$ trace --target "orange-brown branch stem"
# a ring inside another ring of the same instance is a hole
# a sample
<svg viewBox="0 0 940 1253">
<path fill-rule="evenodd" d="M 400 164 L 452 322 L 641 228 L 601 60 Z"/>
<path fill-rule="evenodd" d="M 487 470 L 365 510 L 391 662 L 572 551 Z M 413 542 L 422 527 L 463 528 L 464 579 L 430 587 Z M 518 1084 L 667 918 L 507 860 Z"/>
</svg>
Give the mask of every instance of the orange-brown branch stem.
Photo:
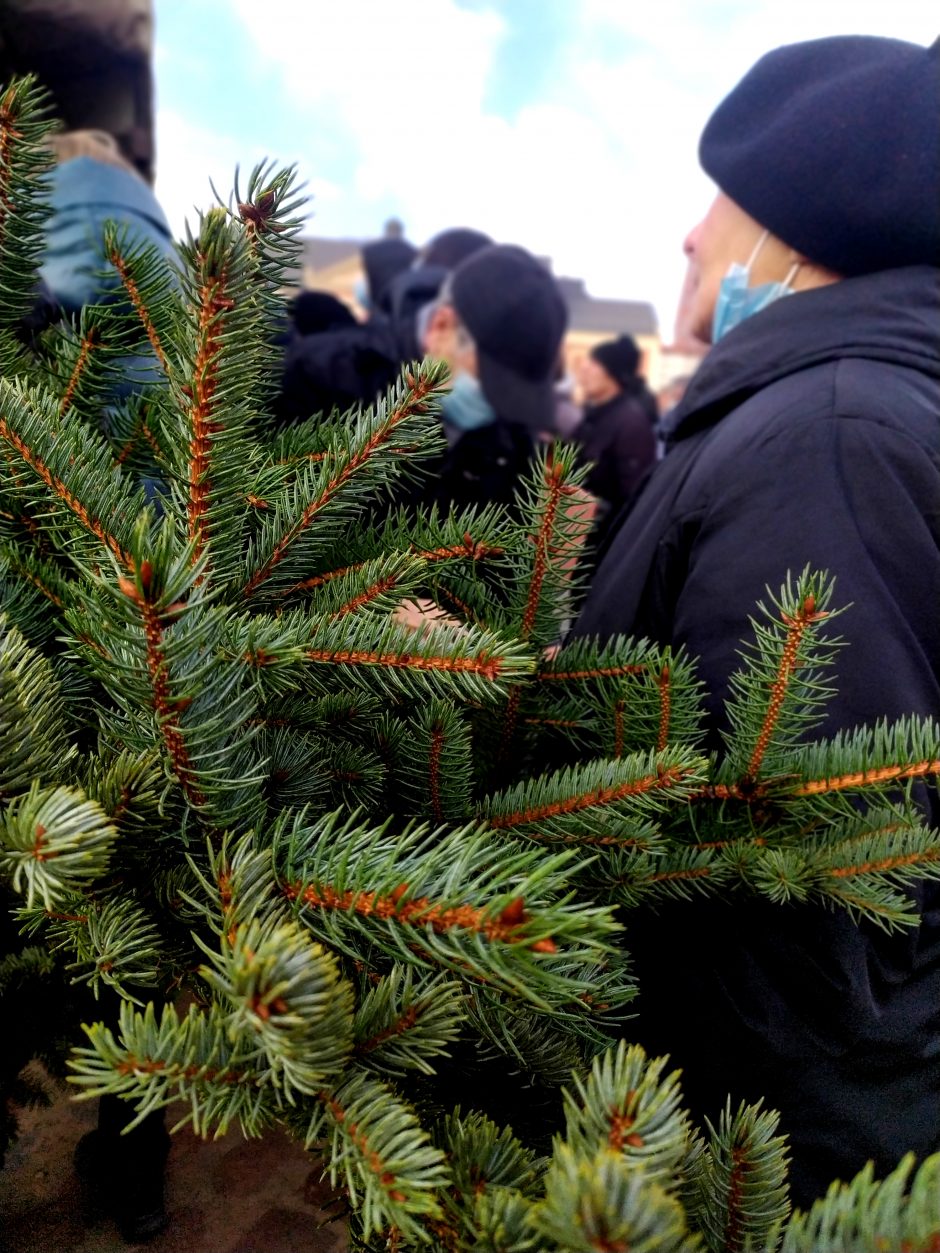
<svg viewBox="0 0 940 1253">
<path fill-rule="evenodd" d="M 306 651 L 306 657 L 312 662 L 325 664 L 370 665 L 425 671 L 437 671 L 453 673 L 475 673 L 491 680 L 497 679 L 502 668 L 502 660 L 484 655 L 479 657 L 457 658 L 445 656 L 423 656 L 418 654 L 353 650 L 312 649 Z"/>
<path fill-rule="evenodd" d="M 801 642 L 810 625 L 829 616 L 824 612 L 816 612 L 815 597 L 808 594 L 794 616 L 783 618 L 788 630 L 776 676 L 770 690 L 770 695 L 763 722 L 746 769 L 746 777 L 752 779 L 757 776 L 777 723 L 784 700 L 792 679 Z"/>
<path fill-rule="evenodd" d="M 0 436 L 10 444 L 30 468 L 65 504 L 88 531 L 92 534 L 128 569 L 134 569 L 133 559 L 120 545 L 116 538 L 108 532 L 102 523 L 91 515 L 87 509 L 59 478 L 53 474 L 45 463 L 10 427 L 5 418 L 0 417 Z"/>
<path fill-rule="evenodd" d="M 146 657 L 153 695 L 153 703 L 162 736 L 176 776 L 189 802 L 199 809 L 206 804 L 206 799 L 196 782 L 183 731 L 179 719 L 179 704 L 171 695 L 169 682 L 168 665 L 163 648 L 163 625 L 158 611 L 128 582 L 125 591 L 137 604 L 142 616 L 146 642 Z"/>
<path fill-rule="evenodd" d="M 200 288 L 200 304 L 198 316 L 198 344 L 191 387 L 191 403 L 188 416 L 190 433 L 188 479 L 189 500 L 187 509 L 189 536 L 195 544 L 193 556 L 194 563 L 202 556 L 209 540 L 209 508 L 212 490 L 210 473 L 213 440 L 223 427 L 216 419 L 214 397 L 217 386 L 222 336 L 221 315 L 234 307 L 234 303 L 226 294 L 225 275 L 206 280 Z"/>
<path fill-rule="evenodd" d="M 610 787 L 593 789 L 555 802 L 508 814 L 488 818 L 489 825 L 499 830 L 541 821 L 546 819 L 612 803 L 630 796 L 639 795 L 676 786 L 689 774 L 691 770 L 676 767 L 647 775 L 635 780 Z"/>
<path fill-rule="evenodd" d="M 931 774 L 940 774 L 940 759 L 927 759 L 914 763 L 889 765 L 816 780 L 805 781 L 791 790 L 790 795 L 797 796 L 814 796 L 836 791 L 861 788 L 871 785 L 922 777 Z"/>
<path fill-rule="evenodd" d="M 647 667 L 641 664 L 625 665 L 576 671 L 559 672 L 545 671 L 539 673 L 538 680 L 544 682 L 581 681 L 598 678 L 615 677 L 621 677 L 643 672 Z"/>
<path fill-rule="evenodd" d="M 62 416 L 71 405 L 82 376 L 87 366 L 93 351 L 99 344 L 100 340 L 96 330 L 92 328 L 82 339 L 77 358 L 59 406 L 59 415 Z"/>
<path fill-rule="evenodd" d="M 424 401 L 431 390 L 430 382 L 412 380 L 412 389 L 407 398 L 390 413 L 382 425 L 348 461 L 339 472 L 329 479 L 315 499 L 309 502 L 296 522 L 284 533 L 263 565 L 252 575 L 244 589 L 244 597 L 250 597 L 282 561 L 299 536 L 305 532 L 316 517 L 364 464 L 388 441 L 395 430 L 412 415 L 425 409 Z"/>
<path fill-rule="evenodd" d="M 141 323 L 156 356 L 165 373 L 170 374 L 169 363 L 156 327 L 143 299 L 138 286 L 132 275 L 127 261 L 117 249 L 111 249 L 108 258 L 116 270 Z"/>
<path fill-rule="evenodd" d="M 544 940 L 533 942 L 519 932 L 527 917 L 505 919 L 501 916 L 488 916 L 485 909 L 468 905 L 445 906 L 426 897 L 406 898 L 406 885 L 384 896 L 376 892 L 347 890 L 339 891 L 326 884 L 287 883 L 282 889 L 286 897 L 316 909 L 357 914 L 362 917 L 374 917 L 384 921 L 391 920 L 403 926 L 418 927 L 430 926 L 437 934 L 445 934 L 453 929 L 482 935 L 488 940 L 522 945 L 537 951 L 549 951 Z"/>
</svg>

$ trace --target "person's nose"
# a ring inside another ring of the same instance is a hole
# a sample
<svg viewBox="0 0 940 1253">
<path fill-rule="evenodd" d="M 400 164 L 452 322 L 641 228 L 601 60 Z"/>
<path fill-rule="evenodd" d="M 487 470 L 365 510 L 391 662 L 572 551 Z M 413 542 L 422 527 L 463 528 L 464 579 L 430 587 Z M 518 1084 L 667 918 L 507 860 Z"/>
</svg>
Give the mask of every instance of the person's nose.
<svg viewBox="0 0 940 1253">
<path fill-rule="evenodd" d="M 696 254 L 698 239 L 701 227 L 701 223 L 697 223 L 688 233 L 685 238 L 682 246 L 684 255 L 688 258 L 691 258 Z"/>
</svg>

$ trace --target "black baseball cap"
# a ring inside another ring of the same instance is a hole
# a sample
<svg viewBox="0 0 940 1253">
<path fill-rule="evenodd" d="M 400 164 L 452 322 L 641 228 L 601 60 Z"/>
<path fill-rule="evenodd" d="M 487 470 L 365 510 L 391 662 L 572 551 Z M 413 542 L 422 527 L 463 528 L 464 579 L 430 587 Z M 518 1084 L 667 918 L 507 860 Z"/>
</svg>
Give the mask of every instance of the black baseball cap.
<svg viewBox="0 0 940 1253">
<path fill-rule="evenodd" d="M 449 297 L 460 319 L 476 343 L 480 383 L 484 394 L 503 420 L 518 423 L 533 431 L 553 428 L 555 407 L 554 382 L 559 352 L 567 324 L 567 310 L 558 285 L 546 267 L 523 248 L 509 245 L 494 245 L 476 252 L 453 272 Z"/>
</svg>

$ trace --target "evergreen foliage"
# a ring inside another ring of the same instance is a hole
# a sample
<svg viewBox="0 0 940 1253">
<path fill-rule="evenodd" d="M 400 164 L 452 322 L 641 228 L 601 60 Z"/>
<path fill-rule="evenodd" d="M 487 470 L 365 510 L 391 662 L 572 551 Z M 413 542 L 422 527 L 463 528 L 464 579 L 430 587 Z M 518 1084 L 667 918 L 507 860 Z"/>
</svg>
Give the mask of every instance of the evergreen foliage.
<svg viewBox="0 0 940 1253">
<path fill-rule="evenodd" d="M 13 918 L 30 940 L 13 944 L 0 969 L 3 998 L 15 970 L 44 978 L 53 952 L 74 981 L 121 994 L 120 1019 L 92 1025 L 71 1059 L 72 1079 L 84 1096 L 115 1093 L 143 1115 L 176 1102 L 199 1134 L 282 1125 L 318 1151 L 349 1202 L 353 1238 L 369 1248 L 674 1250 L 935 1247 L 940 1225 L 935 1158 L 923 1164 L 908 1195 L 909 1162 L 880 1186 L 865 1175 L 789 1221 L 783 1145 L 771 1114 L 748 1107 L 697 1130 L 682 1107 L 678 1076 L 618 1040 L 635 992 L 617 911 L 678 893 L 741 892 L 847 910 L 891 930 L 917 925 L 911 880 L 938 873 L 940 838 L 921 824 L 913 787 L 940 769 L 939 729 L 915 720 L 807 743 L 830 689 L 832 580 L 807 570 L 760 609 L 734 685 L 723 752 L 706 753 L 695 663 L 680 652 L 631 639 L 556 644 L 583 585 L 574 561 L 586 536 L 573 453 L 558 445 L 539 456 L 514 514 L 387 511 L 383 495 L 439 449 L 440 366 L 415 364 L 375 407 L 270 431 L 274 317 L 300 228 L 293 174 L 259 166 L 241 195 L 204 213 L 173 268 L 114 229 L 101 257 L 122 294 L 22 347 L 15 336 L 31 296 L 42 231 L 43 100 L 27 79 L 0 96 L 0 871 Z M 548 1157 L 516 1131 L 447 1094 L 466 1054 L 513 1071 L 534 1106 L 567 1084 Z M 417 597 L 433 608 L 417 632 L 395 611 Z"/>
</svg>

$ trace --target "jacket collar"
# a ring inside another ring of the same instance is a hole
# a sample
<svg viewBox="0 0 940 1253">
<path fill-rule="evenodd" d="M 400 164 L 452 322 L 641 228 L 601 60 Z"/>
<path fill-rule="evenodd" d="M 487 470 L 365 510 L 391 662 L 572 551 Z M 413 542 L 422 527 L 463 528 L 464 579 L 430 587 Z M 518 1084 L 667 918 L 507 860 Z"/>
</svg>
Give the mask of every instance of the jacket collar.
<svg viewBox="0 0 940 1253">
<path fill-rule="evenodd" d="M 862 358 L 903 365 L 940 378 L 940 268 L 919 265 L 861 276 L 784 297 L 731 330 L 706 356 L 668 422 L 666 441 L 673 444 L 712 424 L 767 385 L 799 371 L 839 358 Z"/>
</svg>

